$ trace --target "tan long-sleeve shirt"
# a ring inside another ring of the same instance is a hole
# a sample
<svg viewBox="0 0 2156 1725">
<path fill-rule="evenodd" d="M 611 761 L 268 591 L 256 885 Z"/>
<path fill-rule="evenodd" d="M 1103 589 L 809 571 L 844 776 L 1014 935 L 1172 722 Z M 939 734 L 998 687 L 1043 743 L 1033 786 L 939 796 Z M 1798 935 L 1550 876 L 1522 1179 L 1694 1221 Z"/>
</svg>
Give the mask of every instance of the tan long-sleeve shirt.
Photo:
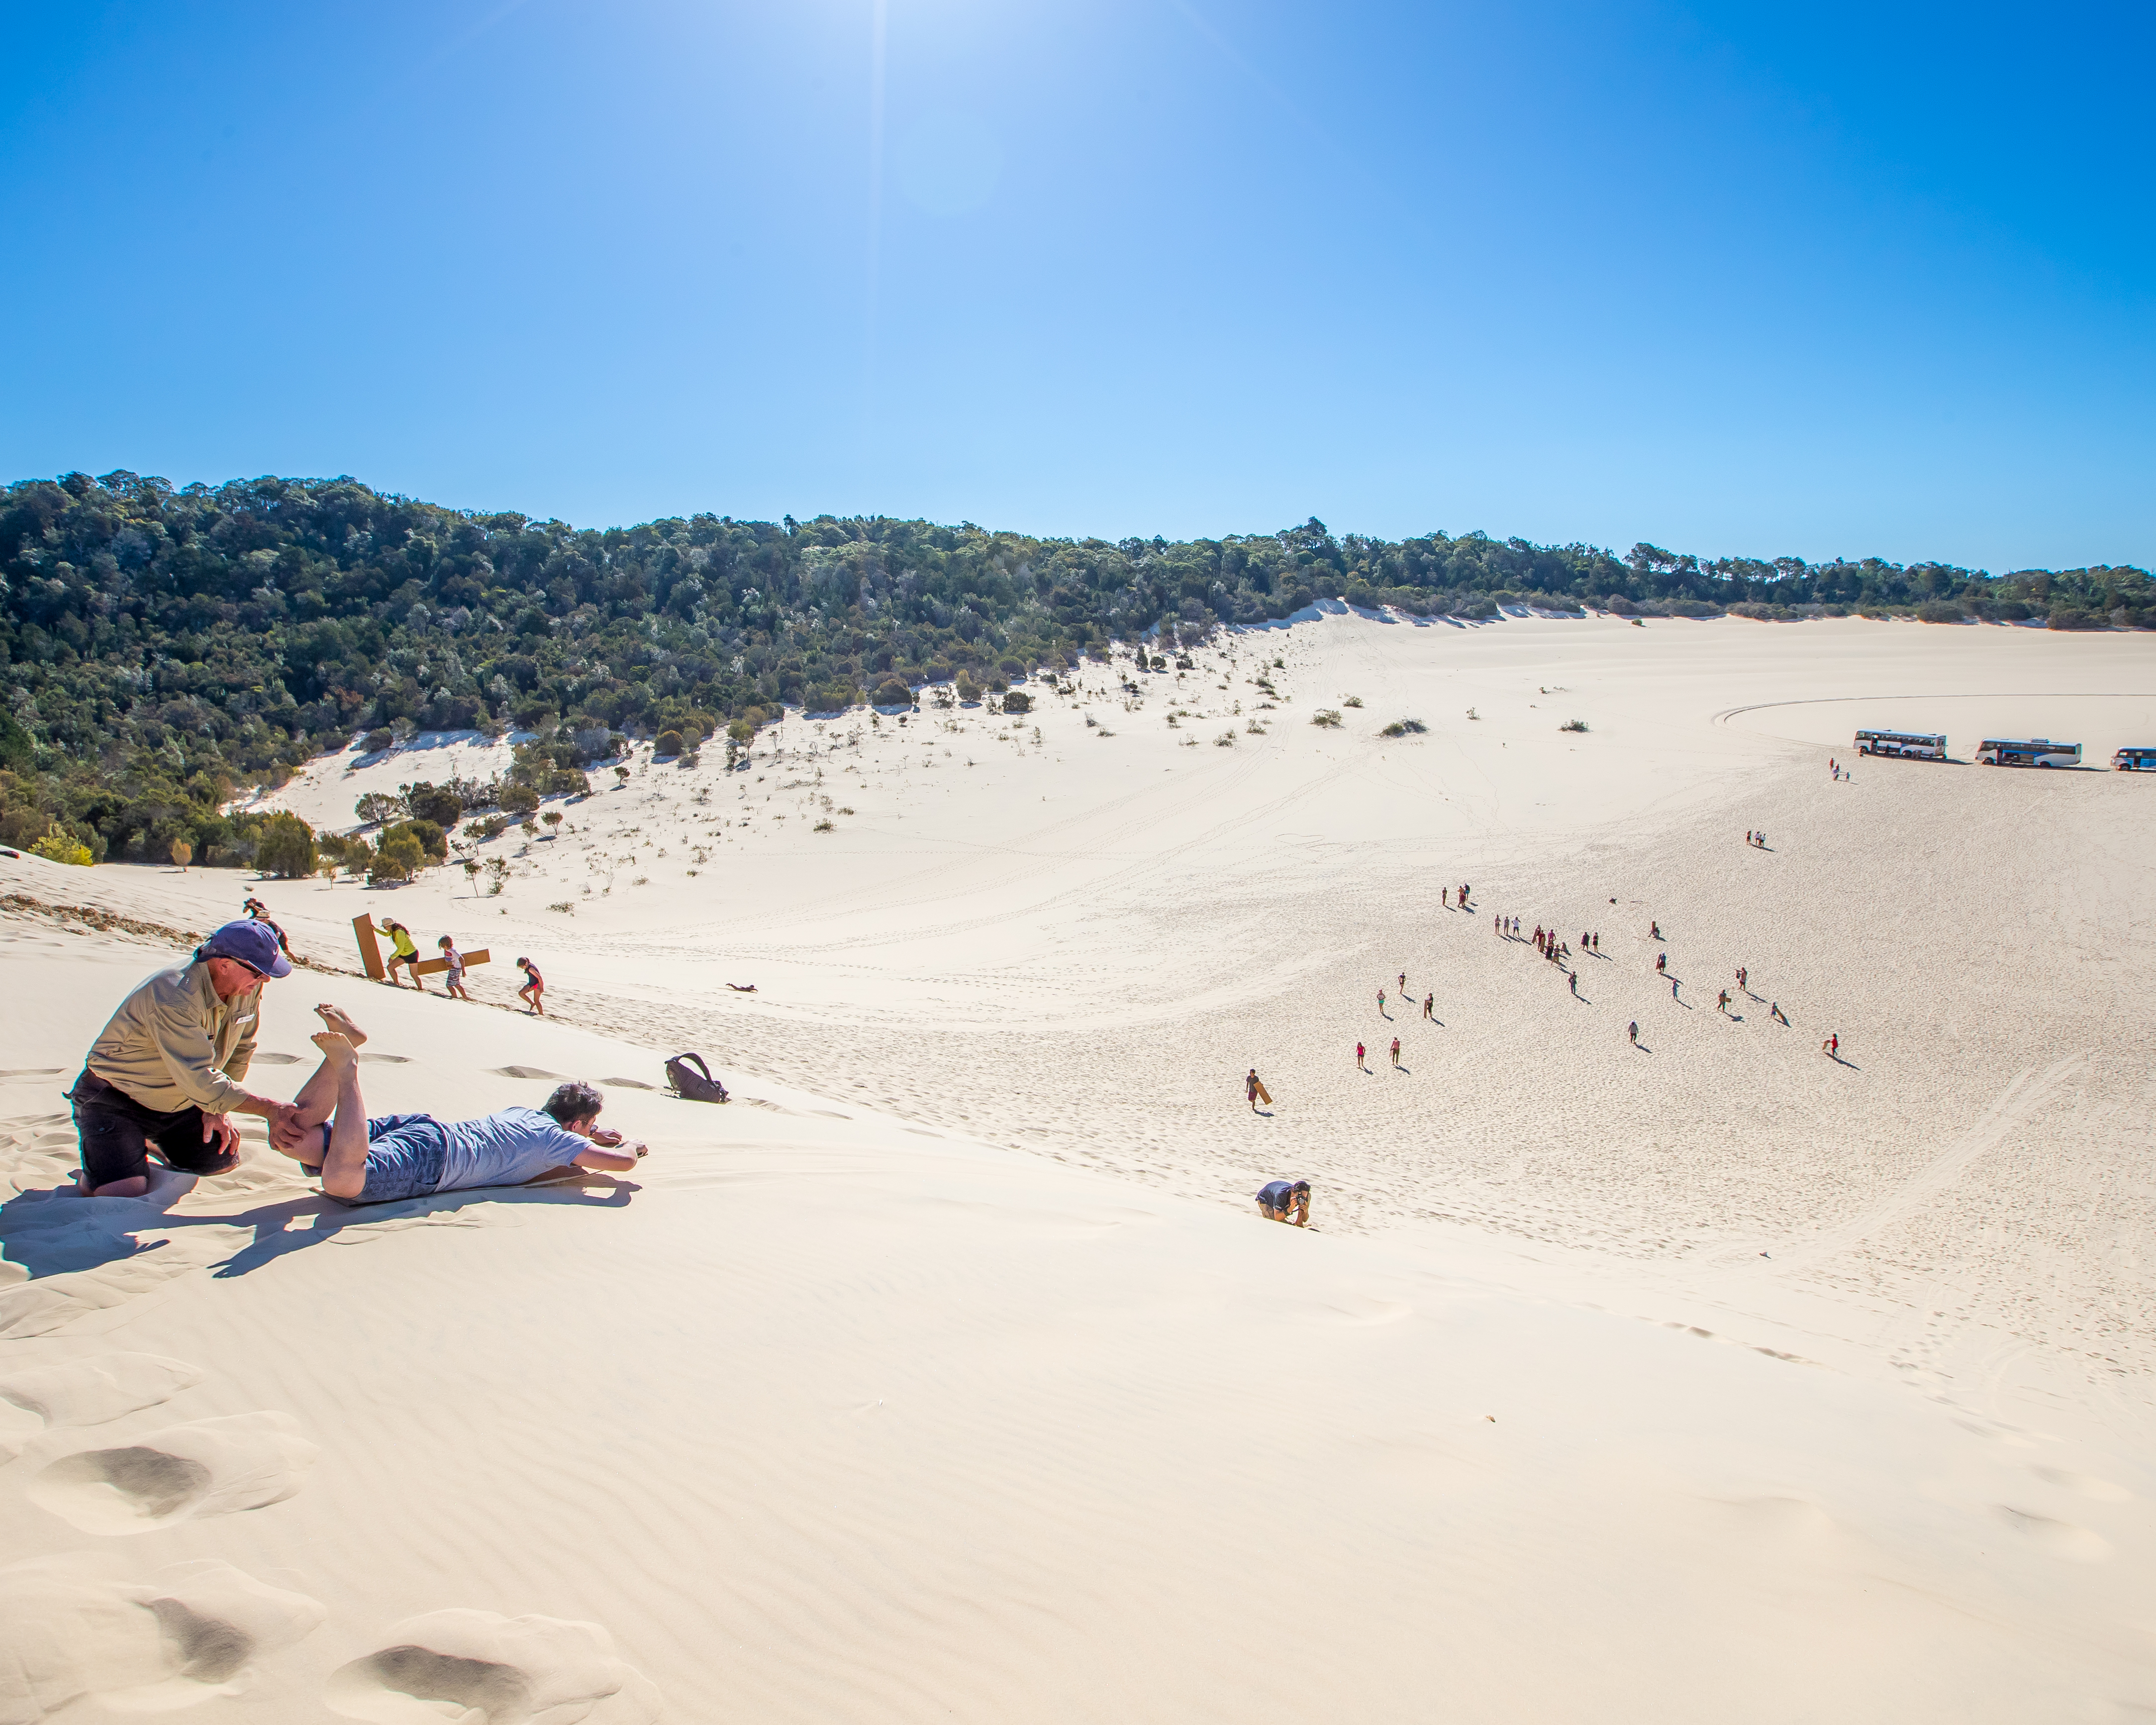
<svg viewBox="0 0 2156 1725">
<path fill-rule="evenodd" d="M 249 1098 L 239 1083 L 249 1069 L 254 1047 L 260 993 L 259 985 L 226 1001 L 218 997 L 208 963 L 194 963 L 155 973 L 127 996 L 94 1043 L 86 1062 L 90 1070 L 155 1112 L 176 1112 L 192 1105 L 209 1113 L 228 1113 Z"/>
</svg>

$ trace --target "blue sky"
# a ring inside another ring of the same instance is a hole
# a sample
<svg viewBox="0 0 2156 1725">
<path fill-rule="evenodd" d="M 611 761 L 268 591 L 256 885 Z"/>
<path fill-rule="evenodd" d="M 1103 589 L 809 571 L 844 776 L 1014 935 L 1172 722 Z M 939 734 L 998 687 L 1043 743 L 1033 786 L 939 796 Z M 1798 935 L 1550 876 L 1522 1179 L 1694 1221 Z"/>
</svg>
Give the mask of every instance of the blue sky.
<svg viewBox="0 0 2156 1725">
<path fill-rule="evenodd" d="M 13 244 L 0 278 L 0 477 L 126 467 L 175 480 L 344 473 L 434 501 L 605 525 L 706 509 L 741 516 L 875 512 L 1106 537 L 1266 531 L 1306 518 L 1389 536 L 1433 528 L 1734 554 L 1938 557 L 1993 569 L 2156 559 L 2156 285 L 2147 8 L 1747 4 L 1305 4 L 1281 0 L 792 0 L 787 4 L 379 0 L 372 7 L 7 5 L 0 80 L 0 187 Z"/>
</svg>

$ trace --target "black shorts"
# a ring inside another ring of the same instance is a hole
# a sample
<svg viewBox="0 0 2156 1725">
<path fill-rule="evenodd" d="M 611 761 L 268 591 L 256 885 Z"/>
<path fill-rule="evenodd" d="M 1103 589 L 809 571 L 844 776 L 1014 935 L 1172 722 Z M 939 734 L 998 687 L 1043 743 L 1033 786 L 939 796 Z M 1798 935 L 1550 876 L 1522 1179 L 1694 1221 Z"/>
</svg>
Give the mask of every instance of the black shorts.
<svg viewBox="0 0 2156 1725">
<path fill-rule="evenodd" d="M 85 1068 L 69 1094 L 80 1138 L 82 1163 L 87 1185 L 92 1188 L 147 1173 L 147 1151 L 153 1142 L 165 1163 L 177 1171 L 198 1174 L 223 1173 L 237 1165 L 238 1157 L 203 1142 L 203 1112 L 193 1105 L 176 1112 L 154 1111 Z"/>
</svg>

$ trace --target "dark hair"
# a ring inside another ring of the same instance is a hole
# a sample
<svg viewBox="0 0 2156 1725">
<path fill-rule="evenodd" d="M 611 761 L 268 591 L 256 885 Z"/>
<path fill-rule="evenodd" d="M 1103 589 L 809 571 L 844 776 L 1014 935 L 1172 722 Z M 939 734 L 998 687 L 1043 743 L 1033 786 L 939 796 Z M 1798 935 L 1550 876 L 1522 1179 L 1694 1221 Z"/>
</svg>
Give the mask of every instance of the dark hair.
<svg viewBox="0 0 2156 1725">
<path fill-rule="evenodd" d="M 603 1109 L 604 1098 L 598 1087 L 583 1081 L 571 1081 L 559 1085 L 542 1106 L 543 1111 L 565 1126 L 579 1120 L 595 1118 Z"/>
<path fill-rule="evenodd" d="M 521 967 L 529 966 L 531 961 L 527 957 L 519 957 L 515 962 L 516 966 Z"/>
<path fill-rule="evenodd" d="M 1296 1181 L 1291 1189 L 1291 1193 L 1295 1194 L 1307 1194 L 1311 1189 L 1308 1181 Z"/>
</svg>

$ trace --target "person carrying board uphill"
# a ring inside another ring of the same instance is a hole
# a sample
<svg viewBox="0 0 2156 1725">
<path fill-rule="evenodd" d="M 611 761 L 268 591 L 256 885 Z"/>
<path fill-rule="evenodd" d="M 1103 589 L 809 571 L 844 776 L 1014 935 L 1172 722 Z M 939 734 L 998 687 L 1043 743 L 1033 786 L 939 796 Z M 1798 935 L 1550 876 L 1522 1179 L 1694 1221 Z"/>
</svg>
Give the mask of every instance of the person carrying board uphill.
<svg viewBox="0 0 2156 1725">
<path fill-rule="evenodd" d="M 1246 1096 L 1252 1111 L 1255 1112 L 1261 1102 L 1269 1106 L 1272 1104 L 1270 1094 L 1257 1074 L 1256 1069 L 1253 1066 L 1246 1076 Z"/>
<path fill-rule="evenodd" d="M 148 1152 L 152 1143 L 170 1168 L 198 1176 L 225 1173 L 238 1166 L 238 1132 L 229 1116 L 254 1113 L 276 1125 L 292 1115 L 292 1105 L 252 1093 L 242 1086 L 255 1045 L 262 984 L 290 975 L 292 967 L 271 930 L 261 922 L 243 919 L 218 927 L 185 964 L 154 973 L 129 993 L 97 1037 L 69 1093 L 83 1158 L 77 1190 L 93 1197 L 133 1197 L 148 1190 Z"/>
<path fill-rule="evenodd" d="M 419 954 L 415 942 L 407 927 L 393 917 L 387 917 L 377 925 L 377 932 L 390 937 L 393 951 L 386 965 L 387 980 L 393 986 L 403 986 L 398 973 L 400 966 L 412 968 L 413 987 L 424 993 L 424 986 L 415 970 Z"/>
</svg>

